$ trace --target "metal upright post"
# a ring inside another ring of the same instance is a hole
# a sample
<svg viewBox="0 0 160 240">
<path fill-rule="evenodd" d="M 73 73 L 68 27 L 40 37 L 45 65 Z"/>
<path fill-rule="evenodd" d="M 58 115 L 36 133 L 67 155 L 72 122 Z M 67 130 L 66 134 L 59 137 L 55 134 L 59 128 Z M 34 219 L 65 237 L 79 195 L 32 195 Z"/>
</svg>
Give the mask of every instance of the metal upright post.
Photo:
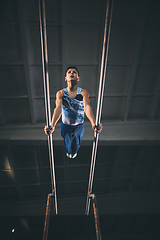
<svg viewBox="0 0 160 240">
<path fill-rule="evenodd" d="M 98 212 L 97 201 L 95 194 L 91 194 L 90 197 L 92 197 L 93 204 L 94 216 L 95 222 L 95 226 L 96 232 L 97 240 L 102 240 L 101 235 L 100 227 L 99 218 Z"/>
<path fill-rule="evenodd" d="M 45 3 L 45 0 L 39 0 L 39 6 L 40 26 L 41 42 L 42 60 L 43 72 L 44 92 L 45 100 L 46 118 L 47 126 L 50 127 L 51 123 L 50 103 L 49 81 L 48 65 L 48 61 L 47 42 L 46 23 Z M 55 175 L 54 163 L 53 148 L 52 135 L 51 135 L 49 136 L 48 137 L 48 141 L 49 157 L 50 163 L 51 179 L 52 191 L 51 196 L 54 196 L 54 203 L 55 211 L 56 215 L 58 213 L 57 204 L 56 188 Z"/>
<path fill-rule="evenodd" d="M 51 206 L 51 194 L 48 194 L 47 202 L 46 209 L 45 220 L 44 227 L 43 236 L 43 240 L 47 240 L 48 235 L 49 223 L 50 212 Z"/>
<path fill-rule="evenodd" d="M 105 21 L 104 38 L 103 43 L 103 47 L 101 65 L 100 78 L 99 87 L 98 100 L 97 104 L 96 123 L 97 127 L 100 124 L 102 109 L 103 98 L 105 82 L 108 57 L 109 44 L 110 36 L 111 24 L 112 14 L 113 4 L 113 0 L 107 0 L 106 16 Z M 87 216 L 89 214 L 90 200 L 90 196 L 92 192 L 93 181 L 94 175 L 95 166 L 97 150 L 98 142 L 99 135 L 95 132 L 94 135 L 94 139 L 93 143 L 92 154 L 91 163 L 89 180 L 87 197 L 85 214 L 86 212 Z"/>
</svg>

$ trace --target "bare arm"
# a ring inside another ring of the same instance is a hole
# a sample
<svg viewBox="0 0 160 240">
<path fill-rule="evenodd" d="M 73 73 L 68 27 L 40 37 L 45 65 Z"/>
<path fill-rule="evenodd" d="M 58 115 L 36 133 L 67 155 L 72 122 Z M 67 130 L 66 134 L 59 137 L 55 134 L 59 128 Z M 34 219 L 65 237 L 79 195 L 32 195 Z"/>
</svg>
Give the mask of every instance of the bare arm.
<svg viewBox="0 0 160 240">
<path fill-rule="evenodd" d="M 63 90 L 59 91 L 58 91 L 56 95 L 56 107 L 55 107 L 53 115 L 51 125 L 49 129 L 47 126 L 45 126 L 44 130 L 46 135 L 49 135 L 54 131 L 56 124 L 60 118 L 62 113 L 62 104 Z"/>
<path fill-rule="evenodd" d="M 58 91 L 60 92 L 57 92 L 56 97 L 56 109 L 55 107 L 52 119 L 51 126 L 55 128 L 56 123 L 57 123 L 61 116 L 62 112 L 62 99 L 63 95 L 62 91 Z"/>
<path fill-rule="evenodd" d="M 100 133 L 102 129 L 102 124 L 99 124 L 99 125 L 97 128 L 95 118 L 93 113 L 92 108 L 90 105 L 90 103 L 89 94 L 87 90 L 82 89 L 82 93 L 81 91 L 83 97 L 84 111 L 87 117 L 91 123 L 93 130 L 97 132 L 98 133 Z"/>
</svg>

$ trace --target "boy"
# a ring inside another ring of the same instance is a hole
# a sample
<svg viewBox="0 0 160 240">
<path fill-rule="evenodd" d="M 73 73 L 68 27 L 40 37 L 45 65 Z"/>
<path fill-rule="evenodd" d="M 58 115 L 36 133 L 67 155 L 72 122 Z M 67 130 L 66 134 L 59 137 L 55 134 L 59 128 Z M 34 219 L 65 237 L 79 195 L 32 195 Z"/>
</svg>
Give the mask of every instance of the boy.
<svg viewBox="0 0 160 240">
<path fill-rule="evenodd" d="M 82 137 L 84 132 L 84 112 L 90 121 L 93 129 L 95 132 L 100 133 L 102 129 L 102 123 L 97 128 L 96 124 L 92 109 L 90 105 L 89 94 L 87 90 L 77 87 L 77 84 L 80 79 L 78 70 L 75 66 L 71 66 L 67 68 L 65 75 L 65 81 L 67 81 L 67 87 L 57 92 L 56 97 L 56 107 L 54 110 L 50 129 L 46 125 L 44 129 L 46 135 L 52 134 L 55 128 L 57 122 L 62 115 L 61 129 L 61 133 L 63 138 L 67 157 L 71 158 L 75 158 L 77 156 L 77 152 L 80 146 Z"/>
</svg>

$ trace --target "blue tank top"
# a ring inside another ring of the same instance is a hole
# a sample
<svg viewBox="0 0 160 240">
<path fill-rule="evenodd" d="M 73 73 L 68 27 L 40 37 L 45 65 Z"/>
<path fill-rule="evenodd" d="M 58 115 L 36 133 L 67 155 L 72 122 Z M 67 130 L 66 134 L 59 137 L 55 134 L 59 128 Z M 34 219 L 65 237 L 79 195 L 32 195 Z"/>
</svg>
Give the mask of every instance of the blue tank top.
<svg viewBox="0 0 160 240">
<path fill-rule="evenodd" d="M 62 122 L 67 125 L 75 125 L 82 124 L 84 121 L 84 112 L 83 97 L 81 94 L 81 88 L 78 87 L 77 89 L 77 93 L 76 97 L 72 99 L 72 98 L 69 97 L 68 92 L 66 88 L 63 89 L 63 95 L 62 112 Z"/>
</svg>

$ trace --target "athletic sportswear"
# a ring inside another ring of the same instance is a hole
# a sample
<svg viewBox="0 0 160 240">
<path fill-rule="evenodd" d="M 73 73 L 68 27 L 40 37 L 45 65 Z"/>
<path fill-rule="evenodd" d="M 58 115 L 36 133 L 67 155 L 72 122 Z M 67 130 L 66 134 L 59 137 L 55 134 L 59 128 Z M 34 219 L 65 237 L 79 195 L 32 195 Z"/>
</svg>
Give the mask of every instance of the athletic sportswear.
<svg viewBox="0 0 160 240">
<path fill-rule="evenodd" d="M 84 122 L 84 112 L 83 97 L 81 94 L 81 89 L 79 86 L 77 89 L 77 93 L 75 98 L 71 98 L 69 97 L 68 92 L 66 88 L 63 89 L 63 95 L 62 112 L 62 122 L 67 125 L 70 125 L 75 126 Z"/>
</svg>

